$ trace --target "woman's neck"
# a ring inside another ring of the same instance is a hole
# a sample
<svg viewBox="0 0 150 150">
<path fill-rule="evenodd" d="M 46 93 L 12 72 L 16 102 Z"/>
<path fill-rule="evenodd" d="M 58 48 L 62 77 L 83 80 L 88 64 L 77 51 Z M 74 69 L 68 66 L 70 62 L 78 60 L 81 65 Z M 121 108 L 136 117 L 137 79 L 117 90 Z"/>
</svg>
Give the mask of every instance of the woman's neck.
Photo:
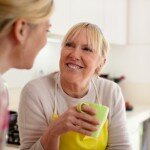
<svg viewBox="0 0 150 150">
<path fill-rule="evenodd" d="M 0 52 L 0 73 L 2 74 L 6 72 L 8 69 L 9 71 L 10 66 L 11 67 L 9 63 L 9 59 L 7 55 L 6 56 L 4 52 L 3 54 L 1 50 L 0 49 L 1 54 Z"/>
<path fill-rule="evenodd" d="M 12 63 L 12 62 L 13 54 L 12 56 L 13 52 L 11 51 L 13 51 L 11 47 L 11 45 L 7 37 L 3 37 L 3 39 L 1 36 L 0 41 L 0 45 L 1 43 L 0 50 L 0 73 L 2 74 L 6 72 L 8 70 L 13 66 Z"/>
<path fill-rule="evenodd" d="M 87 94 L 89 86 L 88 87 L 89 83 L 84 84 L 80 83 L 71 83 L 60 79 L 60 81 L 63 91 L 68 95 L 75 98 L 81 98 L 85 96 Z"/>
</svg>

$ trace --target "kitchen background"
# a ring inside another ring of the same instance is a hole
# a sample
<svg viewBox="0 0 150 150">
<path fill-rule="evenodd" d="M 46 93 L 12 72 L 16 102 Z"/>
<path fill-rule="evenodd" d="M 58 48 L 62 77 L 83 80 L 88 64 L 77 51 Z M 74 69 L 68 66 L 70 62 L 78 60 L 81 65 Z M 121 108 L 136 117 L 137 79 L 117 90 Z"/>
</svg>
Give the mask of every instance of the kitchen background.
<svg viewBox="0 0 150 150">
<path fill-rule="evenodd" d="M 8 71 L 4 76 L 7 82 L 10 96 L 10 103 L 9 110 L 17 110 L 18 108 L 20 92 L 24 85 L 30 80 L 46 74 L 50 72 L 58 70 L 59 66 L 60 44 L 63 36 L 69 28 L 74 24 L 81 21 L 87 21 L 92 22 L 96 24 L 101 27 L 102 31 L 107 38 L 110 43 L 110 49 L 107 62 L 103 70 L 103 74 L 109 74 L 110 78 L 125 76 L 125 79 L 119 83 L 126 101 L 128 101 L 133 105 L 134 109 L 143 105 L 146 105 L 150 111 L 150 92 L 149 93 L 150 85 L 150 18 L 149 16 L 150 12 L 150 0 L 106 0 L 60 0 L 55 0 L 55 9 L 54 14 L 51 20 L 52 26 L 51 32 L 48 37 L 48 41 L 47 44 L 39 54 L 35 61 L 34 65 L 32 69 L 27 71 L 27 70 L 20 71 L 15 69 Z M 138 139 L 138 144 L 135 144 L 134 149 L 141 149 L 139 145 L 142 139 Z M 150 112 L 149 113 L 149 119 L 150 117 Z M 136 140 L 135 138 L 132 139 Z"/>
</svg>

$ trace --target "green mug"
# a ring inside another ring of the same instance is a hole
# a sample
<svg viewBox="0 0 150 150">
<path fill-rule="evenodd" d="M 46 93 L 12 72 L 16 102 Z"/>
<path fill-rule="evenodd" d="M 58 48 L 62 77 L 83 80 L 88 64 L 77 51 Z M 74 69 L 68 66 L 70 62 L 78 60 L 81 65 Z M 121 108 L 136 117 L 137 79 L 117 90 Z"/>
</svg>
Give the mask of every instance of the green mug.
<svg viewBox="0 0 150 150">
<path fill-rule="evenodd" d="M 99 136 L 104 124 L 105 123 L 109 112 L 109 108 L 106 106 L 101 104 L 86 102 L 87 103 L 82 103 L 77 105 L 77 109 L 79 112 L 83 112 L 82 110 L 82 106 L 85 105 L 91 106 L 94 110 L 95 108 L 96 114 L 95 116 L 98 121 L 99 119 L 100 125 L 99 123 L 97 131 L 93 132 L 91 136 L 95 138 L 99 137 Z"/>
<path fill-rule="evenodd" d="M 93 132 L 91 136 L 95 138 L 99 137 L 101 131 L 104 125 L 104 123 L 105 123 L 109 112 L 109 108 L 106 106 L 99 104 L 93 103 L 89 103 L 90 106 L 96 110 L 96 115 L 95 116 L 98 121 L 99 119 L 100 125 L 99 123 L 97 131 Z"/>
</svg>

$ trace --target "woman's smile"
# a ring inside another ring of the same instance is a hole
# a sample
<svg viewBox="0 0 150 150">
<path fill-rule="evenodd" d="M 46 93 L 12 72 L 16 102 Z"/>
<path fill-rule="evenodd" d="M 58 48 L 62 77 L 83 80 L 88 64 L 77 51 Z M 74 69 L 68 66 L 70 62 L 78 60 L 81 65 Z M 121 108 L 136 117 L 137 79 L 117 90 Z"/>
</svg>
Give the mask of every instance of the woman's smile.
<svg viewBox="0 0 150 150">
<path fill-rule="evenodd" d="M 77 71 L 83 68 L 83 67 L 77 64 L 73 63 L 68 63 L 66 64 L 68 68 L 72 70 Z"/>
</svg>

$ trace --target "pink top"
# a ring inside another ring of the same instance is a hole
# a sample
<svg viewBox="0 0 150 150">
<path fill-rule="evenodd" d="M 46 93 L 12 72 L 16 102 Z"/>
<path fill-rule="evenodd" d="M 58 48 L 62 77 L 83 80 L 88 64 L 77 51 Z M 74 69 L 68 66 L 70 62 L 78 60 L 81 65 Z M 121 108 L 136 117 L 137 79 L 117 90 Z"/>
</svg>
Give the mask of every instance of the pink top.
<svg viewBox="0 0 150 150">
<path fill-rule="evenodd" d="M 0 77 L 0 150 L 2 150 L 5 142 L 6 133 L 8 126 L 8 108 L 7 110 L 8 104 L 8 92 L 3 79 L 2 78 L 1 74 Z"/>
</svg>

